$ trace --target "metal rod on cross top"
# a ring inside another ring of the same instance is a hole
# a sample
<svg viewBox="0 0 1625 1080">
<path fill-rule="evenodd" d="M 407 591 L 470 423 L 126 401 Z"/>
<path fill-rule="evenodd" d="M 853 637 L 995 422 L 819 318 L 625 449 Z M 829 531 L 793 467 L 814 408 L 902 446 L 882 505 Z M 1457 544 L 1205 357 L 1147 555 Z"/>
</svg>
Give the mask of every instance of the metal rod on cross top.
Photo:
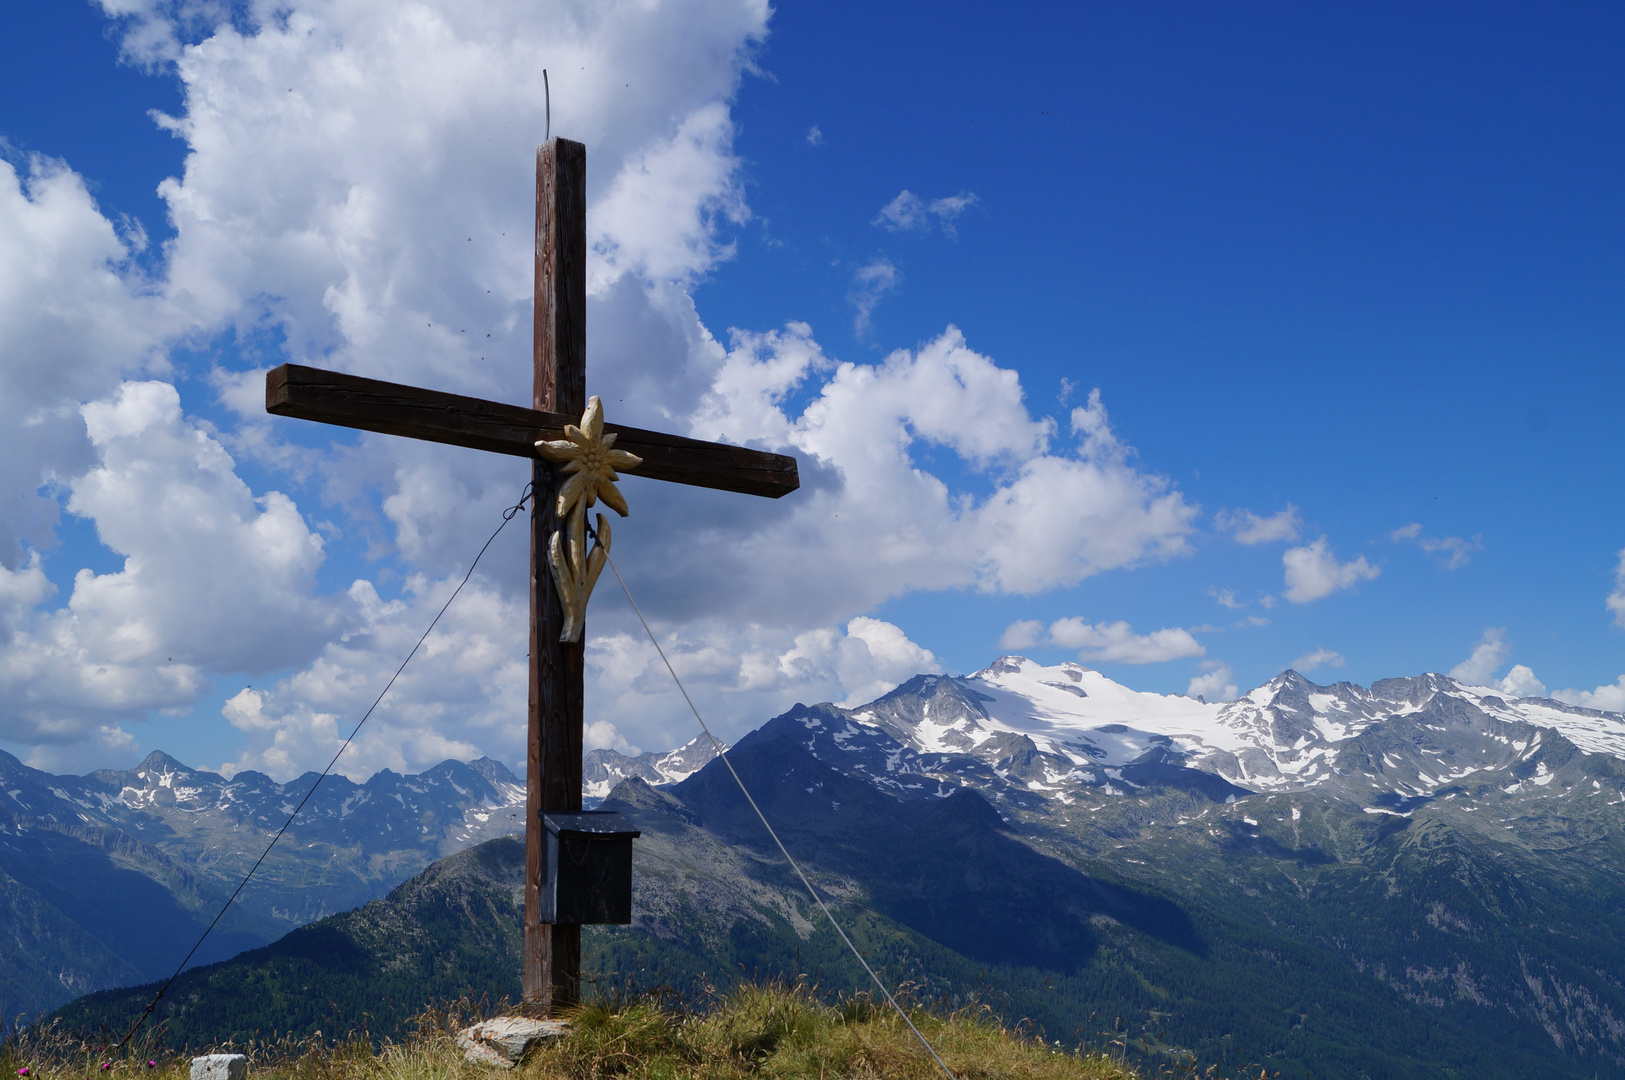
<svg viewBox="0 0 1625 1080">
<path fill-rule="evenodd" d="M 535 444 L 555 439 L 586 412 L 586 307 L 585 146 L 569 140 L 549 137 L 537 153 L 533 396 L 531 409 L 286 364 L 267 373 L 267 410 L 275 414 L 533 458 L 533 471 L 526 850 L 526 909 L 522 980 L 525 1010 L 540 1013 L 580 1000 L 580 927 L 541 922 L 540 887 L 544 849 L 542 815 L 580 811 L 582 798 L 583 642 L 576 626 L 575 641 L 564 641 L 565 613 L 549 564 L 549 550 L 560 527 L 558 497 L 565 469 L 539 457 Z M 655 479 L 777 498 L 799 487 L 794 457 L 606 424 L 602 431 L 621 440 L 615 447 L 643 458 L 637 473 Z"/>
</svg>

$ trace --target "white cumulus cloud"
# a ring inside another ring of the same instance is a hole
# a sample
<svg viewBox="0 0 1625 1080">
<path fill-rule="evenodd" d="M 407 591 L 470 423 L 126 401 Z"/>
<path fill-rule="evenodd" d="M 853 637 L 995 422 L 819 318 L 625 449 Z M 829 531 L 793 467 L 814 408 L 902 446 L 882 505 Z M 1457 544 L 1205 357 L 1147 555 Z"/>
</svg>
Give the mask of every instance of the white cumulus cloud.
<svg viewBox="0 0 1625 1080">
<path fill-rule="evenodd" d="M 207 671 L 259 673 L 311 660 L 323 638 L 350 628 L 348 604 L 313 595 L 324 548 L 287 496 L 273 491 L 257 498 L 234 472 L 234 461 L 215 438 L 182 416 L 176 390 L 165 382 L 125 383 L 113 398 L 84 405 L 82 422 L 99 461 L 69 484 L 68 511 L 93 521 L 102 544 L 123 558 L 122 569 L 101 573 L 80 569 L 65 607 L 47 611 L 38 607 L 49 595 L 36 554 L 20 572 L 8 572 L 3 594 L 13 635 L 0 647 L 1 731 L 9 740 L 65 743 L 94 733 L 112 717 L 140 716 L 146 709 L 186 707 L 201 693 Z"/>
<path fill-rule="evenodd" d="M 1590 691 L 1569 688 L 1552 692 L 1550 696 L 1558 700 L 1571 704 L 1602 711 L 1625 712 L 1625 675 L 1621 675 L 1615 683 L 1601 685 Z"/>
<path fill-rule="evenodd" d="M 796 702 L 813 703 L 828 701 L 852 707 L 875 699 L 916 674 L 941 673 L 941 662 L 927 649 L 910 640 L 898 626 L 881 620 L 858 616 L 843 627 L 823 627 L 799 631 L 716 620 L 693 621 L 660 635 L 663 650 L 713 730 L 723 725 L 738 733 L 757 725 Z M 696 722 L 655 650 L 639 627 L 636 632 L 614 631 L 588 640 L 588 696 L 611 716 L 645 715 L 646 750 L 678 745 L 698 734 Z"/>
<path fill-rule="evenodd" d="M 1340 591 L 1354 588 L 1359 582 L 1379 577 L 1380 569 L 1369 564 L 1363 556 L 1347 563 L 1339 563 L 1330 548 L 1327 538 L 1323 536 L 1308 545 L 1290 548 L 1283 554 L 1285 598 L 1294 603 L 1308 603 Z"/>
<path fill-rule="evenodd" d="M 1053 622 L 1046 633 L 1047 642 L 1058 647 L 1077 650 L 1081 659 L 1143 664 L 1203 655 L 1204 647 L 1184 628 L 1165 628 L 1138 635 L 1127 621 L 1092 624 L 1079 617 L 1069 617 Z"/>
<path fill-rule="evenodd" d="M 29 157 L 24 173 L 0 157 L 0 464 L 0 566 L 15 570 L 29 560 L 28 550 L 52 546 L 61 507 L 48 486 L 83 472 L 96 458 L 79 407 L 116 391 L 122 377 L 165 365 L 157 344 L 173 322 L 132 262 L 145 238 L 119 229 L 99 211 L 82 178 L 58 160 Z"/>
<path fill-rule="evenodd" d="M 1230 533 L 1237 542 L 1247 545 L 1253 545 L 1276 541 L 1289 541 L 1298 539 L 1302 524 L 1300 512 L 1294 505 L 1288 504 L 1284 509 L 1268 517 L 1263 517 L 1249 510 L 1221 511 L 1215 516 L 1215 524 L 1220 530 Z"/>
<path fill-rule="evenodd" d="M 1530 667 L 1523 665 L 1514 665 L 1509 671 L 1496 685 L 1503 693 L 1516 697 L 1547 697 L 1547 688 L 1535 675 Z"/>
<path fill-rule="evenodd" d="M 1486 628 L 1467 659 L 1449 670 L 1450 677 L 1469 685 L 1488 685 L 1494 673 L 1504 664 L 1511 654 L 1511 645 L 1506 639 L 1505 628 Z"/>
<path fill-rule="evenodd" d="M 1497 681 L 1493 675 L 1511 656 L 1511 643 L 1507 640 L 1505 628 L 1486 628 L 1468 658 L 1451 669 L 1448 674 L 1454 679 L 1470 685 L 1487 686 L 1513 697 L 1548 697 L 1548 689 L 1528 666 L 1519 664 L 1511 667 L 1506 675 Z M 1555 695 L 1561 700 L 1571 700 L 1561 695 L 1581 693 L 1574 691 L 1562 691 Z"/>
<path fill-rule="evenodd" d="M 1040 620 L 1021 620 L 1012 623 L 1005 629 L 998 642 L 998 647 L 1003 650 L 1012 651 L 1024 649 L 1040 644 L 1044 638 L 1045 626 Z"/>
<path fill-rule="evenodd" d="M 1201 666 L 1206 670 L 1190 680 L 1187 690 L 1187 696 L 1198 697 L 1210 702 L 1234 700 L 1238 695 L 1238 689 L 1234 681 L 1234 674 L 1230 666 L 1219 661 L 1207 661 Z"/>
</svg>

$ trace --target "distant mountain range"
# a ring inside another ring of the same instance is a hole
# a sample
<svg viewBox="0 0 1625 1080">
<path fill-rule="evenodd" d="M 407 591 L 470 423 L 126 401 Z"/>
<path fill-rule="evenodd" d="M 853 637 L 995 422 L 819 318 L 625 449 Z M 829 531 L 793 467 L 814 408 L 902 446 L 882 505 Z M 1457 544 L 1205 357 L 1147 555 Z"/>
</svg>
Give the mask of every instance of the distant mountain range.
<svg viewBox="0 0 1625 1080">
<path fill-rule="evenodd" d="M 317 777 L 311 772 L 281 785 L 259 772 L 240 772 L 229 780 L 155 751 L 132 770 L 102 770 L 83 776 L 53 775 L 27 766 L 0 750 L 0 1019 L 36 1015 L 84 993 L 168 976 Z M 377 773 L 364 784 L 329 775 L 193 962 L 206 964 L 276 940 L 288 930 L 379 897 L 439 858 L 486 840 L 523 830 L 524 784 L 501 764 L 485 757 L 469 763 L 448 760 L 420 774 Z M 604 750 L 591 751 L 584 762 L 591 805 L 627 776 L 671 784 L 706 764 L 714 755 L 707 739 L 672 751 L 631 757 Z"/>
<path fill-rule="evenodd" d="M 1134 692 L 1084 668 L 1005 657 L 967 679 L 922 675 L 860 709 L 798 705 L 741 739 L 728 755 L 784 838 L 888 977 L 950 1001 L 980 1000 L 1068 1040 L 1113 1016 L 1157 1063 L 1185 1054 L 1233 1068 L 1252 1060 L 1290 1077 L 1625 1077 L 1625 717 L 1464 685 L 1440 675 L 1321 687 L 1289 671 L 1231 704 Z M 587 931 L 589 962 L 614 984 L 715 985 L 739 972 L 815 975 L 827 987 L 862 985 L 718 763 L 681 775 L 705 755 L 692 743 L 686 756 L 593 754 L 588 782 L 616 785 L 604 801 L 639 824 L 634 926 Z M 294 1018 L 245 1001 L 210 1027 L 197 1013 L 172 1017 L 175 1033 L 206 1042 L 235 1017 L 273 1025 Z M 128 1011 L 137 995 L 112 993 L 81 1001 L 64 1013 L 83 1022 Z M 213 979 L 212 1001 L 259 960 L 252 953 L 187 980 Z M 396 996 L 444 993 L 406 979 Z M 474 990 L 512 992 L 490 978 Z"/>
<path fill-rule="evenodd" d="M 324 1029 L 336 1037 L 360 1030 L 377 1037 L 400 1038 L 427 1001 L 455 1001 L 471 988 L 495 1001 L 518 996 L 523 916 L 524 844 L 515 837 L 494 839 L 440 860 L 381 899 L 294 930 L 273 943 L 183 974 L 164 997 L 150 1031 L 163 1024 L 166 1041 L 174 1048 L 197 1047 L 274 1032 L 307 1035 Z M 125 1030 L 153 996 L 157 985 L 92 993 L 68 1005 L 60 1015 L 78 1031 Z"/>
<path fill-rule="evenodd" d="M 155 752 L 131 771 L 105 770 L 79 777 L 47 775 L 0 751 L 0 1018 L 34 1015 L 91 990 L 152 980 L 173 970 L 317 774 L 278 784 L 260 772 L 242 772 L 229 780 Z M 275 940 L 294 927 L 377 897 L 443 855 L 523 828 L 524 785 L 496 761 L 482 759 L 468 764 L 450 760 L 415 776 L 382 771 L 360 786 L 339 775 L 328 777 L 195 960 L 202 964 Z"/>
</svg>

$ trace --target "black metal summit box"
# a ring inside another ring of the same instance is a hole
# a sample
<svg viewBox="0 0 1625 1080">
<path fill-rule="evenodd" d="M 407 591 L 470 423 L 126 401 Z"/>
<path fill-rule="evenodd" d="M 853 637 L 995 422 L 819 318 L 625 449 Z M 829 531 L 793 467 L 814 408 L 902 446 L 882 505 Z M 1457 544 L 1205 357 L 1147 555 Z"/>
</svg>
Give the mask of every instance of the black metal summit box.
<svg viewBox="0 0 1625 1080">
<path fill-rule="evenodd" d="M 642 834 L 620 815 L 606 810 L 573 813 L 542 813 L 545 829 L 539 904 L 541 922 L 570 925 L 631 923 L 632 841 Z"/>
</svg>

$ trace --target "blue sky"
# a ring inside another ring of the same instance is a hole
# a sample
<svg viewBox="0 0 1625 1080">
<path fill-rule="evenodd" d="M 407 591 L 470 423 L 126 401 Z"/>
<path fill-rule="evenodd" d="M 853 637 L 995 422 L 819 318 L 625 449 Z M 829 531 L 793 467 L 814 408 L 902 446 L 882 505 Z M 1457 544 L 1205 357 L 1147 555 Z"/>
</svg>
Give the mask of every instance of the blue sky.
<svg viewBox="0 0 1625 1080">
<path fill-rule="evenodd" d="M 357 1 L 231 10 L 235 31 L 148 1 L 8 8 L 0 41 L 0 129 L 13 170 L 8 278 L 49 263 L 41 295 L 77 297 L 61 315 L 17 299 L 0 318 L 0 364 L 13 394 L 8 551 L 12 684 L 0 744 L 47 768 L 124 764 L 156 746 L 201 764 L 293 771 L 312 763 L 421 626 L 520 483 L 513 467 L 253 416 L 257 371 L 288 358 L 522 401 L 528 156 L 538 138 L 533 65 L 552 68 L 555 132 L 587 140 L 599 234 L 589 380 L 612 415 L 797 449 L 815 483 L 783 504 L 750 505 L 628 481 L 635 514 L 615 535 L 641 597 L 732 734 L 808 697 L 855 701 L 922 666 L 970 672 L 1008 647 L 1045 660 L 1082 659 L 1130 686 L 1167 692 L 1246 690 L 1298 661 L 1319 682 L 1452 670 L 1594 704 L 1625 708 L 1621 488 L 1621 14 L 1616 7 L 1096 5 L 1000 13 L 935 5 L 688 3 L 654 16 L 612 7 L 571 23 L 562 5 L 491 5 L 477 20 L 428 4 L 402 34 L 403 9 Z M 467 615 L 355 761 L 359 773 L 481 751 L 514 760 L 512 643 L 522 625 L 522 543 L 504 540 Z M 592 616 L 601 645 L 590 696 L 599 744 L 658 749 L 689 737 L 617 597 L 601 591 Z M 170 513 L 125 499 L 165 460 Z M 1095 389 L 1110 433 L 1086 446 L 1075 424 Z M 186 523 L 231 505 L 240 544 Z M 764 392 L 772 364 L 797 358 L 796 375 Z M 413 103 L 414 80 L 443 92 Z"/>
</svg>

